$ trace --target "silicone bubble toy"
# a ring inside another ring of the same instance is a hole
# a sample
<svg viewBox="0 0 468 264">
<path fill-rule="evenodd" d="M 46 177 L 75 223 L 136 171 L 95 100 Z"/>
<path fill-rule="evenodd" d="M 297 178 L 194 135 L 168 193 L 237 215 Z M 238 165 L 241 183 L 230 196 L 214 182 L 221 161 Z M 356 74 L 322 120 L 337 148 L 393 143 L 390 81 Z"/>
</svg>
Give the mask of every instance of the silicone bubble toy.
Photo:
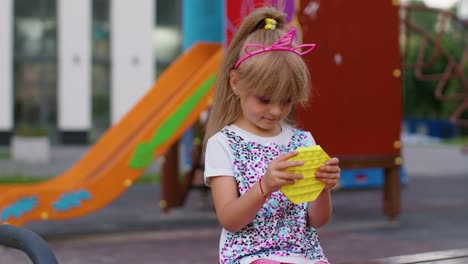
<svg viewBox="0 0 468 264">
<path fill-rule="evenodd" d="M 326 184 L 316 179 L 315 174 L 318 168 L 324 164 L 330 158 L 326 152 L 318 145 L 313 146 L 296 148 L 299 154 L 288 160 L 295 160 L 304 162 L 303 166 L 291 167 L 285 170 L 297 174 L 302 174 L 304 178 L 296 180 L 293 184 L 285 185 L 280 188 L 281 192 L 292 202 L 296 204 L 315 200 L 323 189 Z"/>
</svg>

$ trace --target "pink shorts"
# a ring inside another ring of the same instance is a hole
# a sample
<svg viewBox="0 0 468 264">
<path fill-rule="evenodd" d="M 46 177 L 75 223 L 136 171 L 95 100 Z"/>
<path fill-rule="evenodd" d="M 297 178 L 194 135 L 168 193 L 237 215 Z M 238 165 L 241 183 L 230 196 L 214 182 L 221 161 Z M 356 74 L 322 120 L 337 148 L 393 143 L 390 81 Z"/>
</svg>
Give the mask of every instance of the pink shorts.
<svg viewBox="0 0 468 264">
<path fill-rule="evenodd" d="M 279 262 L 274 260 L 262 259 L 258 259 L 260 260 L 256 260 L 250 264 L 292 264 L 294 263 Z M 315 262 L 315 264 L 330 264 L 329 262 L 323 261 L 317 261 L 319 262 Z"/>
</svg>

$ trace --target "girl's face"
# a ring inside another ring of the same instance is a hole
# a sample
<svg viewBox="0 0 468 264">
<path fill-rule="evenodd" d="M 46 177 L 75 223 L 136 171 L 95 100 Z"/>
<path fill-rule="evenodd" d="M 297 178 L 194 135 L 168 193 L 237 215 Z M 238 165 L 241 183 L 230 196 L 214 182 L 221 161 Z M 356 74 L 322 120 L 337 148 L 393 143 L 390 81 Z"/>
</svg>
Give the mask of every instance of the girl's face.
<svg viewBox="0 0 468 264">
<path fill-rule="evenodd" d="M 289 114 L 292 108 L 293 103 L 292 103 L 291 99 L 275 100 L 265 95 L 256 94 L 252 95 L 248 94 L 240 94 L 240 101 L 242 112 L 241 116 L 236 120 L 235 124 L 240 127 L 254 134 L 261 136 L 276 136 L 281 130 L 281 125 L 283 121 Z"/>
</svg>

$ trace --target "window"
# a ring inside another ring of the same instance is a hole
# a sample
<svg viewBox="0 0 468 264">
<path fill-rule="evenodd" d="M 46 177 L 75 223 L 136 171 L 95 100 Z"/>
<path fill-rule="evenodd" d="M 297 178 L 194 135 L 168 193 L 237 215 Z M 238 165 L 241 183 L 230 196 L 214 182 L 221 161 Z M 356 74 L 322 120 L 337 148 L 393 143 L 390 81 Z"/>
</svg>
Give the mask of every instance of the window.
<svg viewBox="0 0 468 264">
<path fill-rule="evenodd" d="M 35 1 L 23 0 L 14 0 L 14 79 L 14 121 L 16 127 L 23 125 L 47 127 L 50 135 L 56 134 L 56 113 L 57 105 L 56 101 L 57 83 L 57 37 L 56 0 L 39 0 Z"/>
<path fill-rule="evenodd" d="M 182 0 L 169 1 L 161 0 L 156 0 L 156 15 L 155 28 L 153 33 L 154 51 L 156 58 L 156 67 L 157 71 L 156 75 L 158 76 L 181 54 L 182 50 Z"/>
<path fill-rule="evenodd" d="M 92 85 L 92 127 L 90 135 L 90 138 L 92 142 L 99 138 L 110 126 L 110 27 L 110 0 L 93 0 L 92 5 L 93 12 L 92 15 Z"/>
</svg>

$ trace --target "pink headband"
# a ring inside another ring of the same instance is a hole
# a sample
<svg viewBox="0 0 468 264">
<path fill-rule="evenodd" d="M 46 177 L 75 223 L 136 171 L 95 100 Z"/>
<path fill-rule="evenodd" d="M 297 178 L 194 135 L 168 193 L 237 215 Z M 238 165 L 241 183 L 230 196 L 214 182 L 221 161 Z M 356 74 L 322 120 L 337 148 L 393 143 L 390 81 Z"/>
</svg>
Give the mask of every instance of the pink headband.
<svg viewBox="0 0 468 264">
<path fill-rule="evenodd" d="M 270 51 L 290 51 L 295 53 L 300 56 L 308 53 L 315 48 L 316 44 L 304 44 L 293 47 L 292 44 L 294 38 L 295 32 L 295 28 L 291 28 L 286 34 L 277 41 L 270 46 L 271 47 L 266 47 L 261 44 L 250 44 L 252 43 L 247 44 L 244 50 L 246 54 L 237 61 L 233 69 L 237 69 L 242 62 L 248 58 L 257 54 Z M 249 51 L 249 48 L 256 47 L 257 49 L 253 51 Z M 304 51 L 298 51 L 305 47 L 309 48 Z"/>
</svg>

